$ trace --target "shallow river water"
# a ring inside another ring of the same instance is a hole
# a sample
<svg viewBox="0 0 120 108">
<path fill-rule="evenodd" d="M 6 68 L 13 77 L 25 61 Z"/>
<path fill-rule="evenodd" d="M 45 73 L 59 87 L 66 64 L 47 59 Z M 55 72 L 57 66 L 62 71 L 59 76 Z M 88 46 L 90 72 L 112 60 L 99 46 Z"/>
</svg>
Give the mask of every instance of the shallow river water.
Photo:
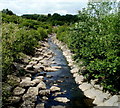
<svg viewBox="0 0 120 108">
<path fill-rule="evenodd" d="M 50 98 L 46 101 L 44 101 L 45 105 L 45 108 L 63 108 L 61 107 L 66 108 L 92 108 L 94 107 L 90 105 L 90 102 L 91 100 L 85 97 L 82 91 L 79 89 L 77 84 L 76 84 L 74 79 L 71 73 L 70 72 L 70 68 L 67 64 L 67 62 L 64 56 L 63 55 L 62 51 L 58 48 L 58 46 L 54 44 L 51 40 L 51 37 L 50 39 L 49 37 L 48 42 L 50 46 L 50 50 L 55 54 L 53 58 L 50 59 L 55 59 L 53 60 L 57 63 L 56 64 L 52 64 L 52 65 L 57 66 L 61 66 L 62 68 L 57 71 L 53 72 L 47 72 L 47 76 L 48 75 L 53 76 L 49 78 L 45 77 L 45 82 L 47 86 L 48 89 L 55 84 L 57 84 L 57 86 L 61 88 L 60 94 L 56 96 L 55 97 L 52 93 L 48 98 Z M 69 99 L 70 101 L 66 103 L 63 103 L 55 101 L 55 100 L 53 99 L 57 97 L 65 97 Z M 40 102 L 44 102 L 43 101 L 39 99 L 39 96 L 38 99 L 37 104 L 42 103 Z M 45 73 L 46 73 L 46 72 L 42 72 Z"/>
</svg>

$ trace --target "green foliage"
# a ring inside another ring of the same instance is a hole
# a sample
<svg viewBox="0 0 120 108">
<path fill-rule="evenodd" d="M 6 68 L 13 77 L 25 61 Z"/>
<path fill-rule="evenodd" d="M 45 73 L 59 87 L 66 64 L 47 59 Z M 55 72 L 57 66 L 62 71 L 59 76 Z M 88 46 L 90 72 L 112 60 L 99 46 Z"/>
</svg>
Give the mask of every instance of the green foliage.
<svg viewBox="0 0 120 108">
<path fill-rule="evenodd" d="M 88 8 L 80 12 L 79 10 L 79 16 L 78 14 L 79 19 L 79 23 L 75 23 L 74 27 L 68 27 L 70 28 L 66 29 L 63 27 L 59 27 L 57 34 L 57 38 L 62 41 L 65 42 L 74 54 L 74 58 L 78 64 L 81 60 L 85 66 L 87 70 L 84 74 L 87 80 L 89 81 L 96 78 L 99 79 L 99 83 L 106 89 L 114 93 L 118 93 L 120 89 L 119 85 L 120 79 L 119 69 L 120 67 L 120 36 L 119 38 L 120 33 L 120 29 L 119 25 L 120 21 L 119 15 L 116 8 L 114 7 L 113 9 L 113 3 L 105 2 L 101 2 L 103 3 L 98 3 L 88 4 Z"/>
<path fill-rule="evenodd" d="M 11 17 L 11 19 L 15 17 L 14 16 L 10 16 L 5 14 L 3 14 L 3 18 L 5 23 L 2 24 L 2 60 L 3 62 L 2 67 L 3 72 L 2 73 L 3 79 L 6 79 L 6 76 L 9 74 L 13 73 L 14 69 L 13 68 L 13 62 L 18 61 L 18 60 L 20 57 L 20 53 L 23 53 L 29 55 L 34 55 L 34 50 L 38 43 L 38 41 L 43 40 L 47 37 L 47 32 L 44 28 L 40 27 L 35 29 L 33 29 L 37 23 L 36 21 L 30 20 L 24 20 L 20 18 L 22 23 L 18 24 L 15 24 L 14 22 L 16 19 L 10 21 L 8 18 Z M 39 22 L 38 25 L 40 25 Z M 7 23 L 8 22 L 10 23 Z"/>
<path fill-rule="evenodd" d="M 60 25 L 60 26 L 65 24 L 66 22 L 68 24 L 73 23 L 77 21 L 78 21 L 78 19 L 77 15 L 72 15 L 68 14 L 64 15 L 61 15 L 57 13 L 52 14 L 54 15 L 49 14 L 47 15 L 32 14 L 26 14 L 21 16 L 24 18 L 36 20 L 42 22 L 47 22 L 53 26 Z"/>
<path fill-rule="evenodd" d="M 3 13 L 10 15 L 14 15 L 14 14 L 11 10 L 7 9 L 3 9 L 2 12 Z"/>
<path fill-rule="evenodd" d="M 37 31 L 40 37 L 40 40 L 44 40 L 44 38 L 47 38 L 48 34 L 47 36 L 47 31 L 44 29 L 40 27 L 37 29 Z"/>
</svg>

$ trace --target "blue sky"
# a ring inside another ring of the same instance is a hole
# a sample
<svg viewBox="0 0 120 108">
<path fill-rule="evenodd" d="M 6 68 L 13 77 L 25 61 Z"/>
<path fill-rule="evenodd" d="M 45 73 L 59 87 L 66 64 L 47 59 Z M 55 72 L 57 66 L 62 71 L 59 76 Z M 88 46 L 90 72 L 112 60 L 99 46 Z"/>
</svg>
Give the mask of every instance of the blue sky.
<svg viewBox="0 0 120 108">
<path fill-rule="evenodd" d="M 68 14 L 77 14 L 78 10 L 80 10 L 85 7 L 87 6 L 87 4 L 88 0 L 0 0 L 0 10 L 8 8 L 8 9 L 12 10 L 15 14 L 19 15 L 26 14 L 45 14 L 52 13 L 50 14 L 56 13 L 63 14 L 61 15 Z"/>
</svg>

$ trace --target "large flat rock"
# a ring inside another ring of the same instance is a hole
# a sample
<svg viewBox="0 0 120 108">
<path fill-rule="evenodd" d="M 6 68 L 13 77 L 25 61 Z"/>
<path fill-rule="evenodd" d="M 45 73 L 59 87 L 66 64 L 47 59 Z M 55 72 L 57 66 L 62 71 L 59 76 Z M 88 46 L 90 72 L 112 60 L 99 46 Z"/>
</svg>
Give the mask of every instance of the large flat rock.
<svg viewBox="0 0 120 108">
<path fill-rule="evenodd" d="M 83 91 L 85 91 L 92 88 L 92 85 L 87 83 L 84 83 L 80 85 L 79 88 Z M 79 81 L 79 80 L 78 79 L 78 81 Z"/>
<path fill-rule="evenodd" d="M 112 96 L 110 99 L 109 99 L 103 103 L 102 103 L 97 106 L 114 106 L 116 102 L 117 103 L 119 100 L 119 99 L 117 95 Z"/>
</svg>

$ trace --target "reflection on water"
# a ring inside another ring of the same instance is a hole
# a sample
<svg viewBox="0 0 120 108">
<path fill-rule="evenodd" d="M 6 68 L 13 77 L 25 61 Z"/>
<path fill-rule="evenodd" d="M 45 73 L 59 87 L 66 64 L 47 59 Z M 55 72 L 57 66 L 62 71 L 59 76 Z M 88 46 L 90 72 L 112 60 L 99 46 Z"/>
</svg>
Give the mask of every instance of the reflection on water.
<svg viewBox="0 0 120 108">
<path fill-rule="evenodd" d="M 48 100 L 43 102 L 45 103 L 45 106 L 47 108 L 52 108 L 52 106 L 56 106 L 60 105 L 64 107 L 62 108 L 88 108 L 88 106 L 91 107 L 88 105 L 89 103 L 88 101 L 86 105 L 86 101 L 83 100 L 89 100 L 90 102 L 90 99 L 88 99 L 84 96 L 83 92 L 79 89 L 77 84 L 76 84 L 74 79 L 71 73 L 70 72 L 70 68 L 67 64 L 67 62 L 65 58 L 62 53 L 62 52 L 58 47 L 58 46 L 53 43 L 52 42 L 50 37 L 48 40 L 49 45 L 50 43 L 50 48 L 55 54 L 56 55 L 52 58 L 52 60 L 53 58 L 56 63 L 57 64 L 52 64 L 53 67 L 53 65 L 56 66 L 61 66 L 62 68 L 55 72 L 47 72 L 47 75 L 51 75 L 51 77 L 49 78 L 45 77 L 46 85 L 47 83 L 47 88 L 49 88 L 55 84 L 59 87 L 61 88 L 61 93 L 56 96 L 52 94 L 50 95 Z M 54 100 L 55 97 L 67 97 L 70 101 L 67 103 L 62 103 L 55 101 Z M 42 102 L 42 100 L 39 100 L 39 96 L 38 98 L 38 103 Z M 60 108 L 59 106 L 58 108 Z"/>
</svg>

